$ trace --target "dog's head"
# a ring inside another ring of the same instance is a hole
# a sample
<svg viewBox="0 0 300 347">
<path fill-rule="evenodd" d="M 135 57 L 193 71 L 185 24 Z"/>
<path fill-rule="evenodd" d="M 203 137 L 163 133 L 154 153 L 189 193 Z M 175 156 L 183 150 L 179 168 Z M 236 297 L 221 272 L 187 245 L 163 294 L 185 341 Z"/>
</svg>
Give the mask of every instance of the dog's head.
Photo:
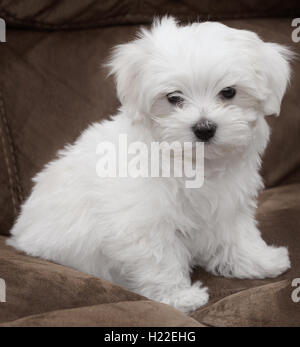
<svg viewBox="0 0 300 347">
<path fill-rule="evenodd" d="M 115 75 L 118 95 L 125 113 L 137 121 L 151 120 L 151 124 L 159 140 L 189 142 L 203 141 L 207 144 L 205 150 L 207 156 L 215 156 L 230 151 L 239 151 L 255 143 L 259 152 L 263 150 L 268 138 L 268 129 L 264 120 L 265 115 L 279 115 L 281 101 L 286 89 L 290 74 L 289 61 L 291 53 L 287 48 L 277 44 L 264 42 L 255 33 L 243 30 L 232 29 L 222 24 L 213 22 L 196 23 L 180 27 L 173 18 L 166 17 L 155 21 L 150 30 L 142 29 L 136 40 L 116 47 L 109 64 L 112 72 Z"/>
</svg>

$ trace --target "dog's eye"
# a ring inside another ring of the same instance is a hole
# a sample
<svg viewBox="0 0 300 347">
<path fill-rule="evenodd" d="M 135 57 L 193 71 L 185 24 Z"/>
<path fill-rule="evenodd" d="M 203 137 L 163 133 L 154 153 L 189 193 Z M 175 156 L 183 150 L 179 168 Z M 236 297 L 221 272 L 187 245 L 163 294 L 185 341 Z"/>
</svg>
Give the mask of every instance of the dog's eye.
<svg viewBox="0 0 300 347">
<path fill-rule="evenodd" d="M 181 92 L 177 91 L 175 92 L 174 92 L 167 94 L 167 98 L 170 104 L 177 106 L 181 106 L 184 100 L 183 97 L 177 94 L 181 94 Z"/>
<path fill-rule="evenodd" d="M 226 99 L 230 99 L 234 97 L 236 93 L 236 92 L 235 88 L 231 87 L 227 87 L 223 89 L 222 89 L 220 93 L 221 96 Z"/>
</svg>

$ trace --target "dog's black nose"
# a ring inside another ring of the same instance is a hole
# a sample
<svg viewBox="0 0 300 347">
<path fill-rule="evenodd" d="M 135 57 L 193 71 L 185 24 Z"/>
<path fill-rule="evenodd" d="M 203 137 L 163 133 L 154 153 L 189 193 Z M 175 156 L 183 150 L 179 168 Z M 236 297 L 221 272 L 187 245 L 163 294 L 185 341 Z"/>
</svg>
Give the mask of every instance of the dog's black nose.
<svg viewBox="0 0 300 347">
<path fill-rule="evenodd" d="M 201 120 L 192 127 L 194 128 L 192 128 L 195 135 L 198 139 L 204 142 L 206 142 L 214 136 L 216 132 L 217 127 L 216 123 L 213 122 L 208 120 Z"/>
</svg>

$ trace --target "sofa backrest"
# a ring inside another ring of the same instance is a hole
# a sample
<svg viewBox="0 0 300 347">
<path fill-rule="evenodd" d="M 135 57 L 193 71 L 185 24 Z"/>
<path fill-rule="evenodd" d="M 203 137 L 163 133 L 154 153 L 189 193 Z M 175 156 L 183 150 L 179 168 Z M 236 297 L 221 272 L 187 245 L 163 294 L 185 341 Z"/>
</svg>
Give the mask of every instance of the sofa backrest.
<svg viewBox="0 0 300 347">
<path fill-rule="evenodd" d="M 0 17 L 5 18 L 8 24 L 16 27 L 57 30 L 58 29 L 68 29 L 89 28 L 102 26 L 128 24 L 138 24 L 151 22 L 154 16 L 167 14 L 172 15 L 182 20 L 216 20 L 233 19 L 283 17 L 295 17 L 300 10 L 298 0 L 291 0 L 287 1 L 277 0 L 243 0 L 239 1 L 235 0 L 228 0 L 224 1 L 216 0 L 205 1 L 193 0 L 149 0 L 141 1 L 119 0 L 108 0 L 104 1 L 94 0 L 61 0 L 57 1 L 49 0 L 29 0 L 23 1 L 7 0 L 0 3 Z"/>
</svg>

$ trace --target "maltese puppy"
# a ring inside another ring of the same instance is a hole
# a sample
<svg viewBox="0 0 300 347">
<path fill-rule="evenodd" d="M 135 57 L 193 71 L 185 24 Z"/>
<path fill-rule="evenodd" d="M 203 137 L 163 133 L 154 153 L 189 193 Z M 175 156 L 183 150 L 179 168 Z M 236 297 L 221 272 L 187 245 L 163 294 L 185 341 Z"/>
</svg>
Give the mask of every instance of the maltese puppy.
<svg viewBox="0 0 300 347">
<path fill-rule="evenodd" d="M 280 106 L 290 75 L 289 60 L 292 52 L 281 45 L 263 42 L 254 32 L 233 29 L 219 23 L 209 22 L 181 26 L 171 16 L 154 21 L 150 30 L 142 29 L 135 40 L 115 47 L 108 65 L 115 78 L 118 96 L 121 104 L 118 114 L 111 119 L 92 125 L 86 129 L 74 144 L 68 146 L 33 179 L 35 184 L 32 193 L 22 207 L 21 213 L 12 230 L 8 244 L 30 255 L 44 258 L 108 280 L 149 298 L 171 305 L 185 312 L 193 311 L 208 302 L 208 290 L 199 282 L 191 283 L 190 273 L 193 267 L 200 266 L 213 274 L 239 278 L 260 278 L 276 277 L 289 269 L 290 263 L 287 249 L 266 244 L 262 238 L 255 218 L 257 194 L 263 185 L 259 172 L 261 157 L 268 142 L 270 131 L 264 116 L 280 114 Z M 99 157 L 97 147 L 102 141 L 118 145 L 119 134 L 126 134 L 129 143 L 141 141 L 149 147 L 155 141 L 169 143 L 176 141 L 182 144 L 186 142 L 203 145 L 204 181 L 201 187 L 192 189 L 185 186 L 183 177 L 98 177 L 96 168 Z"/>
</svg>

